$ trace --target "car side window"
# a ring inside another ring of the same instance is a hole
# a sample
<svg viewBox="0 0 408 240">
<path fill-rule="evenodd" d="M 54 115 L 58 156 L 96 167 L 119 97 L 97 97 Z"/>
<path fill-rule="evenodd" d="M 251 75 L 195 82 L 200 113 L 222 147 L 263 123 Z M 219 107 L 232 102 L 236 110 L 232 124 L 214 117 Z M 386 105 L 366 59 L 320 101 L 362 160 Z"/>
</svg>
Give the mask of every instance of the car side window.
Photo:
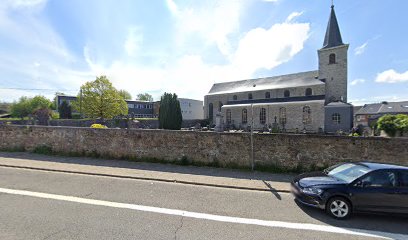
<svg viewBox="0 0 408 240">
<path fill-rule="evenodd" d="M 402 174 L 400 174 L 401 178 L 401 186 L 404 187 L 408 187 L 408 171 L 403 171 L 399 172 Z"/>
<path fill-rule="evenodd" d="M 366 187 L 395 187 L 397 184 L 397 178 L 395 173 L 391 171 L 376 171 L 369 174 L 361 180 L 363 186 Z"/>
</svg>

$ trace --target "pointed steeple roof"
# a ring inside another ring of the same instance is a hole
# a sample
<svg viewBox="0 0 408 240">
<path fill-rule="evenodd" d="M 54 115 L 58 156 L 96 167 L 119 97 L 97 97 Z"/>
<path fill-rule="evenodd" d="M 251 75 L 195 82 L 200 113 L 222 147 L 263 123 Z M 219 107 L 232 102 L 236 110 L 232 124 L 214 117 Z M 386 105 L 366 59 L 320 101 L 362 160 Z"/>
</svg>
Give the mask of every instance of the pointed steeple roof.
<svg viewBox="0 0 408 240">
<path fill-rule="evenodd" d="M 332 5 L 331 8 L 331 13 L 328 24 L 324 41 L 323 46 L 323 48 L 329 48 L 344 45 L 342 39 L 339 27 L 334 9 L 334 5 Z"/>
</svg>

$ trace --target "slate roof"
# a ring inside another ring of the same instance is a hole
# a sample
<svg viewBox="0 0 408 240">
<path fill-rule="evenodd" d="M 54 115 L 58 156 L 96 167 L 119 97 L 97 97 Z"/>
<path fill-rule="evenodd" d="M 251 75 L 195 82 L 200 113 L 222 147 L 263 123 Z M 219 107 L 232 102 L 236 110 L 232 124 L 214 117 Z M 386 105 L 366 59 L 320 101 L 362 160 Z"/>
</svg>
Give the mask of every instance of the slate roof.
<svg viewBox="0 0 408 240">
<path fill-rule="evenodd" d="M 324 41 L 323 45 L 323 49 L 328 48 L 344 45 L 342 39 L 339 26 L 337 20 L 336 15 L 334 10 L 334 6 L 331 7 L 331 12 L 328 24 Z"/>
<path fill-rule="evenodd" d="M 355 113 L 356 115 L 369 114 L 373 115 L 376 114 L 388 114 L 386 113 L 393 114 L 404 113 L 408 114 L 408 101 L 403 101 L 401 102 L 387 102 L 371 104 L 367 104 L 365 105 L 359 110 Z"/>
<path fill-rule="evenodd" d="M 245 92 L 263 90 L 278 89 L 307 86 L 322 85 L 325 83 L 318 79 L 318 71 L 310 71 L 306 72 L 284 75 L 271 77 L 243 80 L 230 82 L 219 83 L 215 83 L 210 90 L 208 94 L 209 95 L 228 93 Z"/>
</svg>

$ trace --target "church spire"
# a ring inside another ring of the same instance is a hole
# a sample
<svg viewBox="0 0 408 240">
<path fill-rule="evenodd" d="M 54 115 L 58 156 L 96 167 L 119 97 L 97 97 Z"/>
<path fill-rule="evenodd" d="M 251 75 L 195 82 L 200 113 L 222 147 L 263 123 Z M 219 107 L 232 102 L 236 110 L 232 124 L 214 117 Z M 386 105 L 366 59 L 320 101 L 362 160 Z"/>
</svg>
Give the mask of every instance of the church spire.
<svg viewBox="0 0 408 240">
<path fill-rule="evenodd" d="M 329 48 L 344 45 L 342 39 L 341 35 L 336 16 L 334 9 L 334 5 L 332 5 L 331 8 L 331 12 L 328 24 L 324 41 L 323 46 L 323 48 Z"/>
</svg>

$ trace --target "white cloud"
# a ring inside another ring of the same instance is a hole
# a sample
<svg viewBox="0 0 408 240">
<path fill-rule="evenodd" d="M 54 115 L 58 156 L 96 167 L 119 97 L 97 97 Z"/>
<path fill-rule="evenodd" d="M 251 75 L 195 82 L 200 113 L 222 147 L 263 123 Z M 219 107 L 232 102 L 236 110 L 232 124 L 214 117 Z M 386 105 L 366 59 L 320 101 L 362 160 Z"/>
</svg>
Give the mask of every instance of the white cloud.
<svg viewBox="0 0 408 240">
<path fill-rule="evenodd" d="M 286 23 L 272 25 L 271 29 L 256 28 L 247 33 L 241 40 L 234 59 L 234 64 L 243 72 L 249 75 L 253 74 L 257 69 L 271 69 L 283 63 L 288 61 L 295 55 L 303 49 L 305 41 L 309 38 L 310 25 L 307 23 Z"/>
<path fill-rule="evenodd" d="M 304 12 L 294 12 L 292 13 L 287 17 L 286 22 L 290 22 L 294 19 L 304 14 L 302 13 Z"/>
<path fill-rule="evenodd" d="M 355 55 L 360 55 L 364 53 L 367 47 L 368 43 L 368 41 L 366 42 L 360 46 L 358 46 L 358 47 L 354 49 Z"/>
<path fill-rule="evenodd" d="M 401 73 L 396 72 L 394 69 L 389 69 L 391 70 L 388 70 L 378 74 L 376 78 L 376 82 L 385 83 L 393 83 L 408 82 L 408 71 Z"/>
<path fill-rule="evenodd" d="M 138 27 L 133 27 L 129 29 L 128 35 L 125 41 L 124 46 L 125 50 L 129 56 L 135 56 L 137 52 L 140 48 L 142 43 L 143 43 L 143 35 Z"/>
<path fill-rule="evenodd" d="M 352 81 L 351 84 L 352 86 L 356 86 L 355 85 L 364 83 L 366 80 L 364 79 L 356 79 Z"/>
</svg>

